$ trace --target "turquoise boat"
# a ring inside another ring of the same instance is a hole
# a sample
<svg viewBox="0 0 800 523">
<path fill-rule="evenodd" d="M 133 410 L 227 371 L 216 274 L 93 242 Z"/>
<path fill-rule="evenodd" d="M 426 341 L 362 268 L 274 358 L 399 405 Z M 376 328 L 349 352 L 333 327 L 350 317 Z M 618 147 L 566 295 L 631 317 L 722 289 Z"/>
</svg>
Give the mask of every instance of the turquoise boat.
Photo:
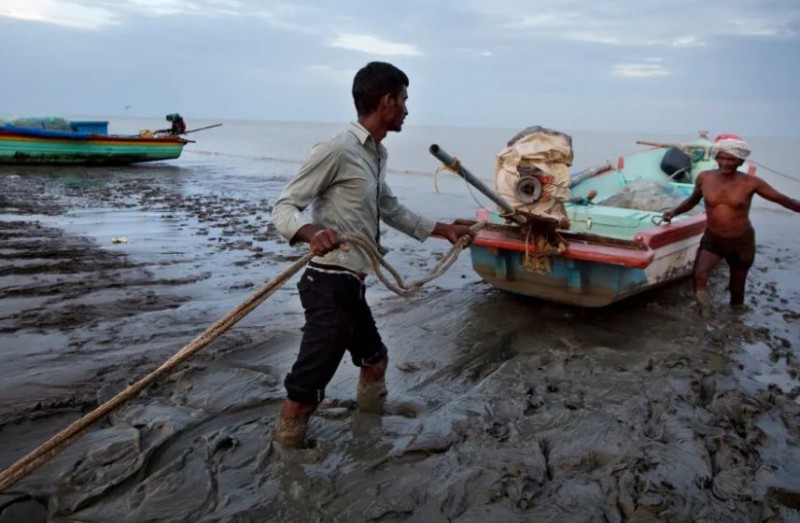
<svg viewBox="0 0 800 523">
<path fill-rule="evenodd" d="M 0 126 L 0 164 L 27 165 L 125 165 L 135 163 L 176 159 L 181 155 L 184 145 L 191 141 L 167 132 L 155 132 L 144 131 L 139 135 L 111 135 L 107 133 L 108 121 L 75 121 L 69 122 L 60 119 L 59 125 L 54 128 L 43 125 L 35 126 L 27 122 L 39 123 L 45 119 L 27 119 L 24 125 L 10 123 Z"/>
<path fill-rule="evenodd" d="M 700 205 L 693 214 L 678 215 L 671 223 L 661 223 L 661 212 L 673 207 L 692 192 L 695 180 L 701 171 L 717 168 L 711 150 L 713 143 L 702 138 L 679 145 L 641 142 L 652 147 L 648 150 L 618 158 L 617 163 L 571 175 L 570 200 L 564 205 L 570 222 L 569 230 L 557 230 L 565 248 L 558 254 L 537 253 L 537 247 L 525 238 L 519 225 L 511 224 L 497 212 L 479 211 L 479 219 L 488 221 L 490 225 L 479 233 L 470 246 L 473 267 L 483 280 L 498 288 L 509 292 L 582 307 L 601 307 L 690 276 L 695 255 L 706 224 L 706 214 Z M 671 204 L 660 208 L 636 208 L 642 202 L 624 195 L 637 193 L 632 188 L 648 185 L 663 188 L 673 196 Z M 744 165 L 750 175 L 755 173 L 755 166 Z"/>
</svg>

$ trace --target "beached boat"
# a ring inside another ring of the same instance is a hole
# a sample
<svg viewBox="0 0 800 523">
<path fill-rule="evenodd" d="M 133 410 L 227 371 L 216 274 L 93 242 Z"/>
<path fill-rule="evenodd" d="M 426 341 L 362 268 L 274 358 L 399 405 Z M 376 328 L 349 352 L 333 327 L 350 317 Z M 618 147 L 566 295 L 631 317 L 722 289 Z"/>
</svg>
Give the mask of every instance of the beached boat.
<svg viewBox="0 0 800 523">
<path fill-rule="evenodd" d="M 118 165 L 176 159 L 181 155 L 184 145 L 190 141 L 168 131 L 153 133 L 145 130 L 139 135 L 108 135 L 108 121 L 60 121 L 58 126 L 36 125 L 37 122 L 49 121 L 54 119 L 27 119 L 27 122 L 9 123 L 0 126 L 0 164 L 93 165 Z"/>
<path fill-rule="evenodd" d="M 478 233 L 470 248 L 473 267 L 482 279 L 498 288 L 514 293 L 583 307 L 601 307 L 653 288 L 687 277 L 691 274 L 694 258 L 707 220 L 701 204 L 692 214 L 679 215 L 670 223 L 661 223 L 662 212 L 675 206 L 692 192 L 694 181 L 700 172 L 717 167 L 711 153 L 712 143 L 703 138 L 675 146 L 642 142 L 652 148 L 619 159 L 615 163 L 571 175 L 570 198 L 564 205 L 570 224 L 568 229 L 555 229 L 563 248 L 557 253 L 539 253 L 536 243 L 523 233 L 524 228 L 495 212 L 479 211 L 478 219 L 489 220 L 489 226 Z M 755 174 L 755 167 L 749 164 L 743 167 L 751 174 Z"/>
</svg>

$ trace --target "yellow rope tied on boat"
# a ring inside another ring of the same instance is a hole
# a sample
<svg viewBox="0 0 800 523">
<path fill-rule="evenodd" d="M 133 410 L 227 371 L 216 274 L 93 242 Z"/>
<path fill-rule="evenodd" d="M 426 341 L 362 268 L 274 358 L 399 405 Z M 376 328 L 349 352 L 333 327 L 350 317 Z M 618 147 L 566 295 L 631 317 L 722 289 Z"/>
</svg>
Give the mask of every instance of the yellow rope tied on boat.
<svg viewBox="0 0 800 523">
<path fill-rule="evenodd" d="M 525 252 L 523 258 L 523 265 L 526 270 L 539 274 L 544 274 L 551 271 L 551 257 L 555 255 L 559 255 L 564 253 L 566 249 L 566 242 L 558 231 L 550 227 L 541 228 L 536 226 L 536 222 L 530 222 L 521 227 L 525 234 Z M 533 244 L 533 250 L 530 249 Z"/>
<path fill-rule="evenodd" d="M 451 171 L 452 173 L 457 174 L 461 168 L 460 160 L 456 157 L 453 157 L 452 162 L 449 164 L 442 162 L 440 166 L 435 170 L 434 175 L 434 182 L 436 194 L 440 192 L 438 186 L 438 177 L 439 173 L 445 170 Z"/>
<path fill-rule="evenodd" d="M 174 368 L 227 331 L 269 297 L 313 258 L 313 253 L 307 253 L 260 287 L 243 302 L 214 323 L 155 370 L 68 426 L 6 469 L 0 472 L 0 492 L 5 491 L 20 479 L 51 459 L 75 441 L 92 425 L 104 418 L 128 400 L 136 396 L 155 381 L 171 372 Z M 354 244 L 366 252 L 379 280 L 388 288 L 399 295 L 405 297 L 414 294 L 426 283 L 440 276 L 449 269 L 470 241 L 470 235 L 462 236 L 422 279 L 406 283 L 397 272 L 380 254 L 373 240 L 361 234 L 344 233 L 339 236 L 343 242 Z M 485 226 L 486 222 L 478 222 L 471 227 L 471 232 L 476 233 Z M 381 271 L 381 267 L 385 268 L 396 281 L 391 282 Z"/>
</svg>

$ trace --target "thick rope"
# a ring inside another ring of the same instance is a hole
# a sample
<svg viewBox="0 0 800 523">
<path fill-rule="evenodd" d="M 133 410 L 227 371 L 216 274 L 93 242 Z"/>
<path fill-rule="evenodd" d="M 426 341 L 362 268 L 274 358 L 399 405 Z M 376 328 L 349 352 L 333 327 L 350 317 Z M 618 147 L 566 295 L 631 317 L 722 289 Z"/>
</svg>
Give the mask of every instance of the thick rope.
<svg viewBox="0 0 800 523">
<path fill-rule="evenodd" d="M 308 253 L 290 265 L 275 277 L 265 283 L 243 302 L 209 327 L 155 370 L 68 426 L 0 473 L 0 492 L 4 491 L 37 468 L 50 460 L 80 437 L 88 428 L 108 415 L 128 400 L 133 398 L 150 385 L 227 331 L 268 298 L 313 258 L 313 253 Z M 363 235 L 346 233 L 339 235 L 342 242 L 355 244 L 367 253 L 378 278 L 391 290 L 401 296 L 409 296 L 417 292 L 422 285 L 442 275 L 455 261 L 470 241 L 470 235 L 462 236 L 425 277 L 407 284 L 402 279 L 394 268 L 382 258 L 374 243 Z M 397 284 L 392 284 L 380 270 L 381 265 L 389 271 Z M 475 233 L 486 225 L 482 221 L 470 227 Z"/>
<path fill-rule="evenodd" d="M 376 276 L 388 289 L 400 296 L 408 297 L 414 294 L 425 284 L 441 276 L 450 268 L 470 241 L 470 235 L 462 236 L 425 276 L 412 282 L 406 283 L 399 274 L 379 253 L 373 241 L 365 236 L 357 233 L 346 233 L 341 236 L 347 240 L 345 241 L 359 247 L 367 253 Z M 486 222 L 478 222 L 469 228 L 473 234 L 485 227 Z M 394 279 L 394 283 L 382 272 L 381 267 L 385 268 Z"/>
<path fill-rule="evenodd" d="M 521 228 L 525 233 L 525 252 L 523 258 L 523 265 L 526 270 L 539 274 L 549 273 L 551 269 L 551 257 L 555 255 L 562 255 L 566 248 L 566 242 L 561 234 L 556 230 L 549 227 L 541 228 L 536 227 L 536 222 L 531 221 Z M 536 250 L 531 253 L 531 243 Z"/>
</svg>

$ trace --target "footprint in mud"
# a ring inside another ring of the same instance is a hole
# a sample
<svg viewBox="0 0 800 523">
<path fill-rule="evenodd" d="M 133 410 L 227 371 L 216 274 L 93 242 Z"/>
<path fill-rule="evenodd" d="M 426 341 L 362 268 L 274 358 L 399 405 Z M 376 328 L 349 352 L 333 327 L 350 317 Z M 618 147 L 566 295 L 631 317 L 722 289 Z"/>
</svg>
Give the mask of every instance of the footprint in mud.
<svg viewBox="0 0 800 523">
<path fill-rule="evenodd" d="M 503 468 L 502 475 L 489 489 L 489 498 L 495 502 L 506 499 L 519 509 L 524 510 L 533 506 L 536 498 L 543 490 L 547 481 L 552 479 L 545 463 L 537 459 L 534 452 L 534 457 L 529 457 L 519 461 L 510 460 Z"/>
<path fill-rule="evenodd" d="M 257 458 L 257 470 L 263 472 L 271 464 L 282 464 L 286 466 L 311 465 L 320 463 L 323 459 L 325 454 L 324 447 L 318 440 L 310 439 L 306 442 L 306 448 L 295 449 L 283 447 L 277 443 L 270 437 L 262 452 Z"/>
<path fill-rule="evenodd" d="M 5 499 L 12 496 L 0 495 L 0 523 L 27 522 L 43 522 L 47 521 L 47 508 L 43 503 L 27 495 L 16 496 L 11 499 Z"/>
<path fill-rule="evenodd" d="M 413 362 L 409 361 L 404 361 L 396 365 L 396 369 L 409 373 L 417 372 L 421 370 L 433 370 L 436 366 L 436 362 L 432 361 Z"/>
<path fill-rule="evenodd" d="M 800 511 L 800 490 L 792 490 L 780 487 L 770 487 L 767 491 L 767 497 L 775 501 L 781 505 L 796 511 Z"/>
<path fill-rule="evenodd" d="M 466 384 L 472 385 L 481 381 L 498 370 L 503 362 L 510 360 L 518 355 L 515 345 L 516 334 L 512 332 L 494 334 L 488 342 L 479 342 L 473 345 L 466 355 L 464 360 L 454 365 L 449 371 L 454 377 L 463 379 Z"/>
<path fill-rule="evenodd" d="M 321 418 L 328 419 L 342 419 L 350 415 L 353 409 L 345 407 L 323 407 L 321 406 L 314 415 Z"/>
<path fill-rule="evenodd" d="M 427 406 L 424 402 L 414 399 L 392 398 L 390 397 L 386 402 L 382 416 L 398 416 L 408 418 L 417 418 L 427 410 Z M 314 415 L 326 419 L 343 419 L 358 411 L 357 403 L 353 400 L 344 400 L 332 398 L 327 398 L 319 407 Z"/>
</svg>

